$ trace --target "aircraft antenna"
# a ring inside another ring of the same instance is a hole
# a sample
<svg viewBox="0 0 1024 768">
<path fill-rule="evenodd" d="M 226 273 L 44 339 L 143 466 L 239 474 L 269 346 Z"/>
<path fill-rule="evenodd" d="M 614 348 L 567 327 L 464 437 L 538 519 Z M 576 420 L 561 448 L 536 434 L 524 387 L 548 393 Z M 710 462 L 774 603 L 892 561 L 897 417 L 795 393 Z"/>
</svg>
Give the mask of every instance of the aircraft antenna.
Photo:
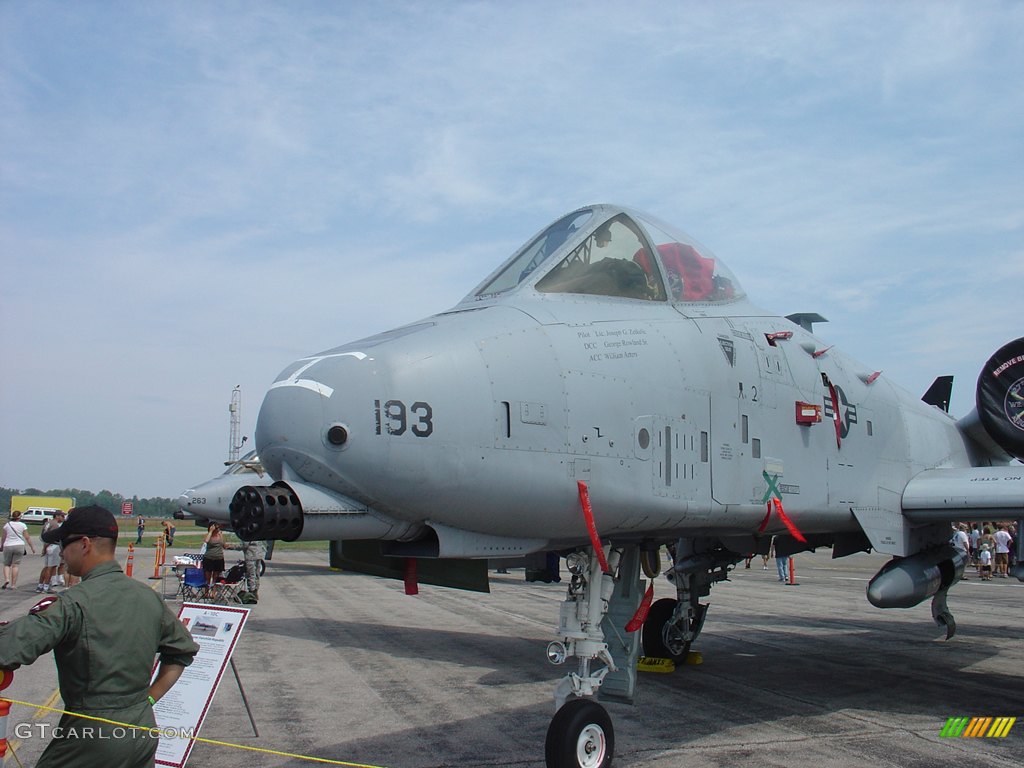
<svg viewBox="0 0 1024 768">
<path fill-rule="evenodd" d="M 240 384 L 232 390 L 231 402 L 229 406 L 230 420 L 229 453 L 228 463 L 235 463 L 239 458 L 240 450 L 246 439 L 240 437 L 241 393 Z"/>
</svg>

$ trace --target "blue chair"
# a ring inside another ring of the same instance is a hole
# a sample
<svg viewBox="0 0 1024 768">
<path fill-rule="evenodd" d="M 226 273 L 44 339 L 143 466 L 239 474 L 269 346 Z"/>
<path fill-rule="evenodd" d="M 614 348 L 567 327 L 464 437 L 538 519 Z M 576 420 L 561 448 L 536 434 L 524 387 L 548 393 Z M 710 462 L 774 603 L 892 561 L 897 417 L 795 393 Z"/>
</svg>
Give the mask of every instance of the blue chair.
<svg viewBox="0 0 1024 768">
<path fill-rule="evenodd" d="M 206 583 L 204 574 L 202 570 L 198 568 L 186 568 L 181 583 L 181 596 L 183 600 L 200 600 L 206 596 Z"/>
</svg>

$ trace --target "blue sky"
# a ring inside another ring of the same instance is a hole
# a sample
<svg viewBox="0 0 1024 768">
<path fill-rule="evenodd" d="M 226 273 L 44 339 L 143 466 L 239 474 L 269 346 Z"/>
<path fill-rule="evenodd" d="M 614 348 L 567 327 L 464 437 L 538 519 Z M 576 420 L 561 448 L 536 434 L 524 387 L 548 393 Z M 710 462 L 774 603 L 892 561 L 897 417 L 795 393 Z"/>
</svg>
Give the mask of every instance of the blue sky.
<svg viewBox="0 0 1024 768">
<path fill-rule="evenodd" d="M 143 496 L 170 496 L 219 472 L 227 453 L 231 389 L 243 387 L 243 434 L 251 435 L 264 391 L 292 359 L 447 309 L 465 295 L 516 247 L 556 216 L 586 203 L 613 202 L 637 207 L 686 229 L 726 262 L 755 302 L 777 312 L 818 311 L 831 320 L 818 333 L 913 392 L 923 392 L 938 374 L 955 374 L 954 413 L 970 411 L 978 369 L 1000 345 L 1024 333 L 1020 304 L 1024 279 L 1024 4 L 1013 2 L 535 2 L 11 2 L 0 9 L 0 486 L 102 489 Z"/>
</svg>

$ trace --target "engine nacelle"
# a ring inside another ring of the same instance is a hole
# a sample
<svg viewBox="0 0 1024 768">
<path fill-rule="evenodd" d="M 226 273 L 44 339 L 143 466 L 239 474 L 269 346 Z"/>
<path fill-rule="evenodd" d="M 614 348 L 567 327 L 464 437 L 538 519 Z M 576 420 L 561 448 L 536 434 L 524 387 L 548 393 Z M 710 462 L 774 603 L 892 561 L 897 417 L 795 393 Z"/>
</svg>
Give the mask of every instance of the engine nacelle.
<svg viewBox="0 0 1024 768">
<path fill-rule="evenodd" d="M 1019 459 L 1024 459 L 1024 338 L 1019 338 L 1001 347 L 987 362 L 978 379 L 976 394 L 976 404 L 979 419 L 987 434 L 1006 452 Z"/>
<path fill-rule="evenodd" d="M 872 605 L 879 608 L 909 608 L 917 605 L 927 598 L 950 586 L 962 577 L 968 559 L 963 552 L 948 545 L 926 551 L 904 558 L 895 558 L 882 567 L 867 587 L 867 596 Z"/>
</svg>

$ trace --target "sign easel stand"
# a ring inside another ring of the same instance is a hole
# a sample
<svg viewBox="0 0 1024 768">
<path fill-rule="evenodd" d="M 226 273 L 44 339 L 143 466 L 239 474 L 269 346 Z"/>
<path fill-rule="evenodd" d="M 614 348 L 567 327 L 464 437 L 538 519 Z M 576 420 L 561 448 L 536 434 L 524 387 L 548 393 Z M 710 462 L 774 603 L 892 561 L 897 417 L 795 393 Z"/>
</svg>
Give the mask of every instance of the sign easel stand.
<svg viewBox="0 0 1024 768">
<path fill-rule="evenodd" d="M 259 737 L 259 733 L 249 702 L 232 655 L 230 661 L 230 665 L 240 692 L 250 723 L 254 732 L 254 737 Z"/>
</svg>

